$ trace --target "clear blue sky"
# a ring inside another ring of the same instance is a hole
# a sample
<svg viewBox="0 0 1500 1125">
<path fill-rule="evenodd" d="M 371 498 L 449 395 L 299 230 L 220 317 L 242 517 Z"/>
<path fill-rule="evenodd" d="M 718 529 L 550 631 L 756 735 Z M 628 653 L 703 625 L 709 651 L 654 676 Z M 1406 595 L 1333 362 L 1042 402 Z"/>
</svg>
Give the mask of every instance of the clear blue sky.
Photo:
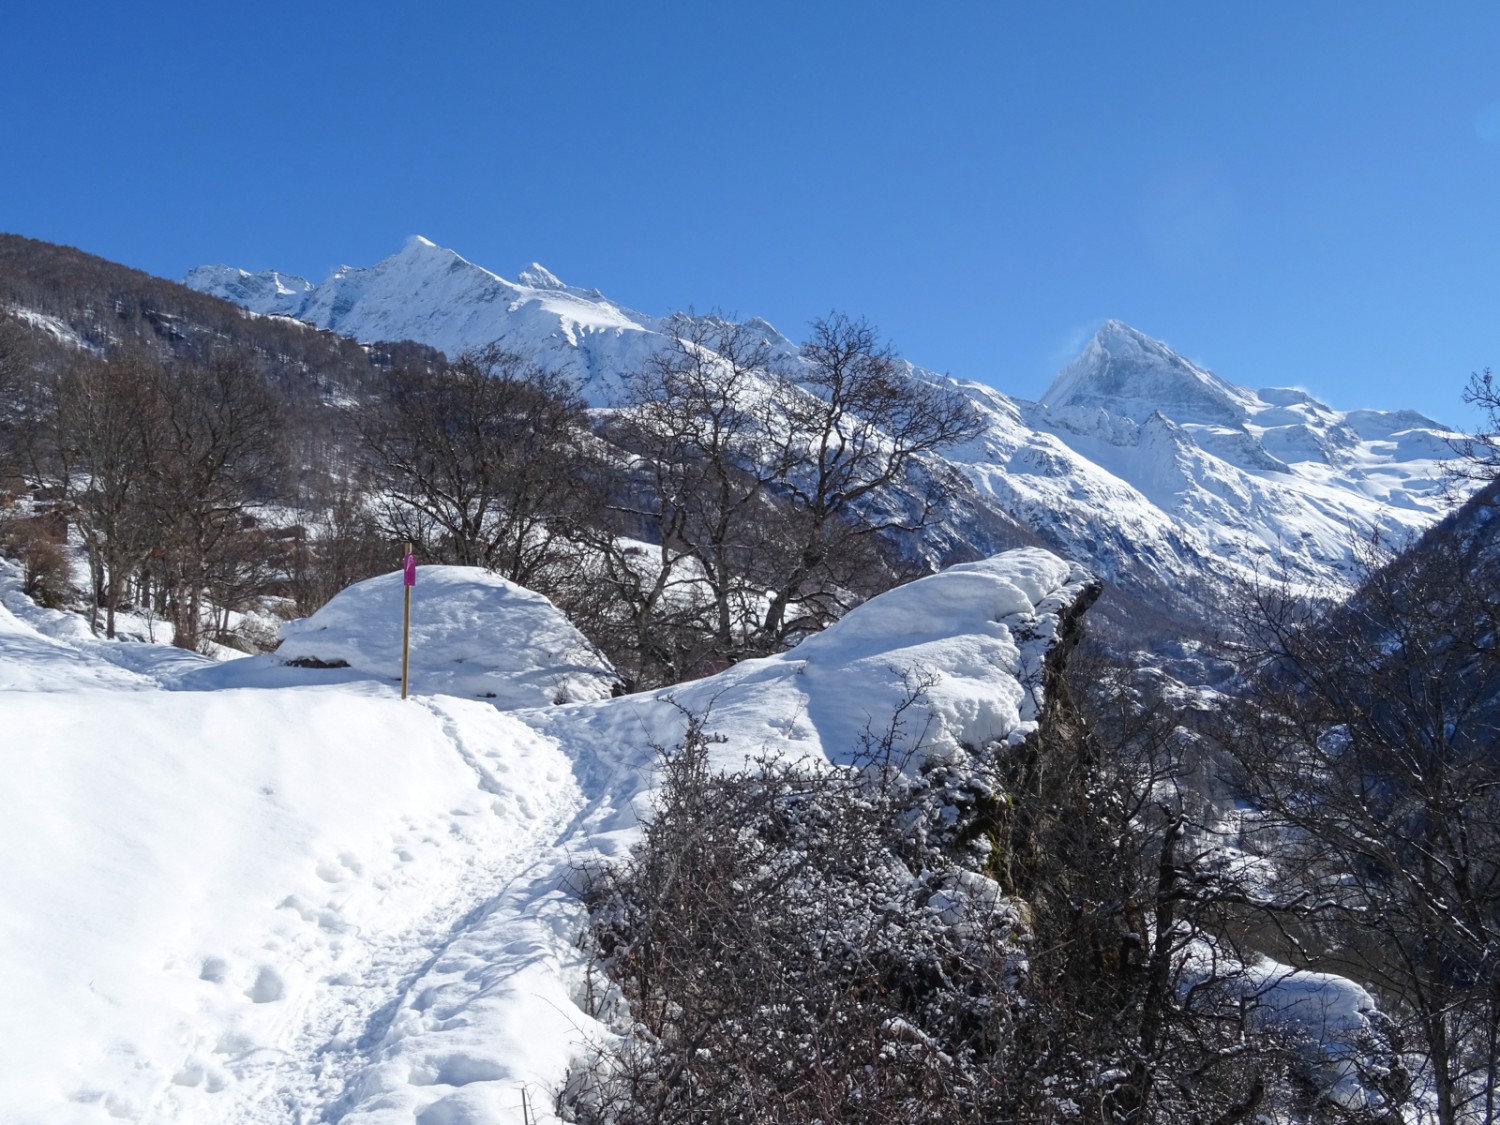
<svg viewBox="0 0 1500 1125">
<path fill-rule="evenodd" d="M 1467 0 L 1231 4 L 942 2 L 552 3 L 67 4 L 12 4 L 3 22 L 5 66 L 0 71 L 0 229 L 73 245 L 169 278 L 203 262 L 285 270 L 319 280 L 337 264 L 370 265 L 418 232 L 507 277 L 537 259 L 562 278 L 654 315 L 691 305 L 768 318 L 791 337 L 833 308 L 868 316 L 908 359 L 1033 398 L 1100 320 L 1117 316 L 1239 384 L 1304 386 L 1339 407 L 1414 407 L 1456 424 L 1473 424 L 1458 395 L 1471 370 L 1500 364 L 1500 4 Z"/>
</svg>

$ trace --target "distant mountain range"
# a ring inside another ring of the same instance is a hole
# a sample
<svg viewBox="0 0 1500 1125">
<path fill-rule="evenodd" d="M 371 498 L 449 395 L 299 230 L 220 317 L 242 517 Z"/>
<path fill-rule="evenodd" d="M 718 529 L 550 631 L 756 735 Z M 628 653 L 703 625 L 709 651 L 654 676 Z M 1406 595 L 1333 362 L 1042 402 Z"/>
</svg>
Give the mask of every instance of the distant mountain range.
<svg viewBox="0 0 1500 1125">
<path fill-rule="evenodd" d="M 1134 598 L 1174 616 L 1211 617 L 1229 581 L 1254 577 L 1345 590 L 1357 572 L 1356 544 L 1376 534 L 1386 544 L 1401 545 L 1437 520 L 1447 508 L 1442 462 L 1452 455 L 1446 427 L 1413 411 L 1339 411 L 1294 388 L 1246 389 L 1189 362 L 1165 345 L 1118 321 L 1109 321 L 1060 373 L 1038 403 L 1010 397 L 991 387 L 909 366 L 910 378 L 947 382 L 971 398 L 985 419 L 984 431 L 933 471 L 958 471 L 973 487 L 926 543 L 928 552 L 945 560 L 983 554 L 1032 536 L 1086 565 Z M 412 339 L 453 354 L 495 342 L 574 376 L 590 403 L 606 407 L 620 391 L 620 376 L 662 346 L 664 322 L 608 300 L 600 291 L 567 285 L 536 263 L 509 281 L 419 236 L 400 252 L 368 268 L 341 267 L 320 283 L 271 271 L 253 274 L 226 266 L 199 266 L 185 277 L 186 285 L 266 316 L 292 318 L 367 342 Z M 758 319 L 747 323 L 787 356 L 796 355 L 795 344 Z"/>
</svg>

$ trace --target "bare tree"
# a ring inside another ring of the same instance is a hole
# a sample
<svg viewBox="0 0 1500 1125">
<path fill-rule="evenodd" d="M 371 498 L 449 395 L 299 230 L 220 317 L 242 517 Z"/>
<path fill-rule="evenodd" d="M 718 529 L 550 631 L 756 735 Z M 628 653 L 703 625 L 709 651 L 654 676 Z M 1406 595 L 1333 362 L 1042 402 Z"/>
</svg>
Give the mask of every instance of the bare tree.
<svg viewBox="0 0 1500 1125">
<path fill-rule="evenodd" d="M 1459 457 L 1451 469 L 1461 479 L 1487 481 L 1500 477 L 1500 389 L 1491 370 L 1487 368 L 1480 372 L 1472 374 L 1463 394 L 1464 402 L 1481 410 L 1485 417 L 1484 425 L 1475 433 L 1466 435 L 1452 444 Z"/>
<path fill-rule="evenodd" d="M 1123 665 L 1095 645 L 1071 653 L 1065 671 L 1049 686 L 1049 720 L 1034 739 L 996 754 L 999 800 L 979 800 L 977 827 L 995 841 L 993 873 L 1031 906 L 1029 971 L 1021 986 L 1024 1003 L 1008 1065 L 1020 1120 L 1061 1115 L 1047 1105 L 1077 1105 L 1077 1119 L 1104 1122 L 1224 1122 L 1280 1119 L 1298 1102 L 1315 1103 L 1321 1091 L 1316 1070 L 1326 1060 L 1318 1045 L 1276 1018 L 1271 996 L 1283 978 L 1251 970 L 1260 955 L 1249 945 L 1242 915 L 1253 894 L 1253 872 L 1235 861 L 1217 827 L 1222 815 L 1198 788 L 1199 765 L 1208 749 L 1195 731 L 1203 718 L 1171 702 L 1167 683 Z M 1390 1107 L 1374 1099 L 1346 1120 L 1378 1120 Z M 1388 1058 L 1384 1042 L 1358 1043 L 1371 1058 Z"/>
<path fill-rule="evenodd" d="M 71 592 L 71 578 L 66 539 L 67 521 L 59 511 L 25 516 L 19 510 L 0 511 L 0 552 L 13 558 L 22 566 L 22 590 L 29 597 L 48 608 L 62 608 Z"/>
<path fill-rule="evenodd" d="M 16 469 L 18 437 L 16 430 L 21 425 L 26 386 L 30 376 L 31 351 L 29 338 L 18 318 L 0 308 L 0 478 Z"/>
<path fill-rule="evenodd" d="M 317 508 L 305 525 L 294 528 L 285 565 L 296 612 L 303 617 L 311 614 L 351 584 L 390 570 L 399 546 L 380 530 L 369 495 L 355 482 L 347 481 L 331 487 L 325 495 L 317 497 Z"/>
<path fill-rule="evenodd" d="M 577 441 L 587 429 L 583 405 L 568 381 L 513 354 L 494 348 L 467 356 L 435 373 L 407 369 L 394 372 L 386 403 L 366 424 L 362 435 L 390 499 L 381 518 L 391 537 L 419 543 L 430 557 L 462 565 L 483 566 L 545 593 L 557 578 L 552 572 L 576 561 L 570 531 L 584 477 Z"/>
<path fill-rule="evenodd" d="M 105 635 L 114 638 L 118 613 L 132 572 L 144 563 L 158 541 L 152 524 L 153 471 L 164 437 L 160 366 L 142 352 L 131 352 L 105 362 L 82 356 L 52 385 L 49 408 L 44 415 L 50 465 L 58 489 L 78 529 L 88 559 L 92 582 L 91 612 L 94 628 L 98 628 L 98 610 L 103 608 Z"/>
<path fill-rule="evenodd" d="M 812 337 L 795 360 L 778 353 L 766 336 L 720 317 L 678 317 L 669 328 L 670 347 L 629 379 L 626 405 L 611 417 L 603 432 L 627 452 L 630 466 L 614 492 L 612 532 L 647 539 L 651 558 L 638 545 L 618 543 L 614 570 L 631 605 L 643 650 L 664 635 L 663 620 L 673 617 L 676 643 L 661 657 L 721 663 L 778 650 L 834 620 L 853 605 L 899 580 L 887 561 L 891 534 L 918 531 L 949 485 L 945 476 L 916 469 L 922 456 L 973 434 L 979 422 L 967 399 L 906 372 L 868 324 L 836 314 L 814 324 Z M 664 666 L 665 678 L 707 668 Z"/>
<path fill-rule="evenodd" d="M 879 535 L 918 531 L 945 490 L 941 475 L 909 473 L 922 456 L 975 435 L 980 421 L 964 397 L 902 370 L 892 349 L 867 321 L 835 313 L 813 323 L 811 336 L 802 348 L 802 366 L 784 372 L 779 388 L 784 421 L 774 460 L 782 469 L 776 488 L 786 504 L 779 538 L 780 558 L 762 574 L 770 596 L 759 629 L 762 648 L 772 649 L 801 634 L 821 628 L 871 591 L 860 586 L 873 561 L 870 547 Z"/>
<path fill-rule="evenodd" d="M 163 583 L 179 647 L 197 648 L 204 640 L 209 607 L 221 612 L 259 594 L 270 565 L 265 537 L 257 532 L 248 508 L 271 497 L 283 466 L 278 407 L 259 374 L 237 356 L 219 355 L 199 364 L 177 364 L 157 370 L 160 418 L 154 429 L 159 441 L 151 459 L 154 571 Z"/>
<path fill-rule="evenodd" d="M 782 422 L 767 388 L 772 353 L 766 338 L 724 318 L 678 315 L 666 329 L 671 345 L 627 377 L 624 407 L 607 420 L 605 434 L 625 453 L 625 464 L 609 504 L 612 518 L 598 544 L 605 558 L 605 570 L 634 628 L 634 644 L 654 682 L 678 680 L 740 657 L 757 621 L 759 593 L 749 580 L 764 549 L 772 486 L 785 474 L 775 435 Z"/>
</svg>

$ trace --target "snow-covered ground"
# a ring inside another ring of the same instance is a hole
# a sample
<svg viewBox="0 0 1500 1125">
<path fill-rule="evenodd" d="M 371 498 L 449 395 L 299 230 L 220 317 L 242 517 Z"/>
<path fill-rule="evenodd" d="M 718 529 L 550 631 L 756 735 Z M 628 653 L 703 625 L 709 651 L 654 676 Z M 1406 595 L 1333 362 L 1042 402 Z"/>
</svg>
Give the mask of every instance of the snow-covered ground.
<svg viewBox="0 0 1500 1125">
<path fill-rule="evenodd" d="M 412 699 L 399 699 L 399 576 L 355 586 L 313 618 L 289 629 L 288 651 L 346 667 L 290 667 L 274 656 L 217 663 L 153 644 L 96 641 L 77 617 L 39 609 L 18 594 L 16 568 L 0 561 L 0 985 L 0 1121 L 20 1123 L 171 1122 L 450 1125 L 521 1122 L 525 1096 L 534 1120 L 551 1121 L 551 1096 L 577 1052 L 607 1034 L 580 1006 L 586 982 L 577 873 L 630 847 L 650 798 L 656 750 L 681 738 L 687 712 L 708 714 L 721 762 L 734 766 L 763 751 L 847 759 L 865 729 L 882 730 L 915 676 L 929 684 L 919 753 L 957 754 L 961 745 L 1021 736 L 1036 720 L 1040 663 L 1063 609 L 1078 596 L 1089 576 L 1043 551 L 1023 551 L 944 572 L 877 599 L 789 655 L 747 663 L 663 697 L 609 697 L 609 669 L 547 602 L 481 572 L 436 567 L 420 571 L 413 611 Z"/>
</svg>

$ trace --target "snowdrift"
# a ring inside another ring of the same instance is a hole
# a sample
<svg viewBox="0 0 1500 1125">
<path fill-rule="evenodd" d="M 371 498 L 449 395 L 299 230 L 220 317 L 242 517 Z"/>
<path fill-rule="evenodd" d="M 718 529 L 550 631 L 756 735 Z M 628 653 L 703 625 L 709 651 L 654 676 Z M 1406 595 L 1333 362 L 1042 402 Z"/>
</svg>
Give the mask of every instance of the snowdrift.
<svg viewBox="0 0 1500 1125">
<path fill-rule="evenodd" d="M 412 591 L 410 688 L 413 692 L 487 698 L 508 709 L 608 698 L 619 682 L 607 659 L 543 596 L 476 567 L 424 566 Z M 289 664 L 300 662 L 349 666 L 359 672 L 400 682 L 403 584 L 399 572 L 361 582 L 345 590 L 309 618 L 286 625 L 274 659 Z"/>
</svg>

